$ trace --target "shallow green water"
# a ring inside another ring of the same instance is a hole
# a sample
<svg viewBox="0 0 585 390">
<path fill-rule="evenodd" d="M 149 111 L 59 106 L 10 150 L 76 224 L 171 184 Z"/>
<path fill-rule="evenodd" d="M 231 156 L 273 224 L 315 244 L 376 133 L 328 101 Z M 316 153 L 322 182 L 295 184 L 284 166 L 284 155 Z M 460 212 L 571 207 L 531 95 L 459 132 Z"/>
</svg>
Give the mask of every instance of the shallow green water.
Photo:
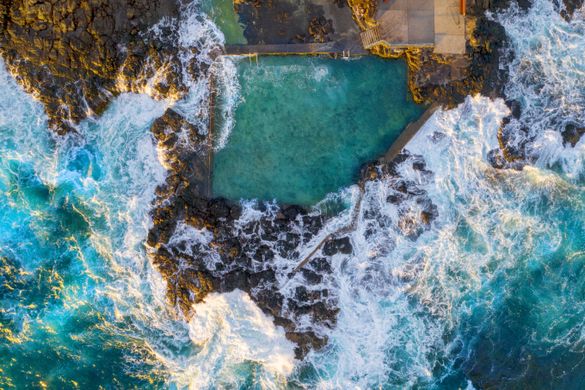
<svg viewBox="0 0 585 390">
<path fill-rule="evenodd" d="M 407 86 L 405 62 L 390 61 L 369 57 L 350 61 L 290 56 L 292 57 L 264 57 L 257 61 L 241 60 L 238 73 L 240 81 L 242 101 L 236 111 L 236 122 L 226 146 L 216 154 L 214 161 L 213 186 L 214 195 L 235 199 L 252 198 L 307 205 L 313 204 L 329 193 L 356 182 L 361 165 L 382 155 L 408 123 L 418 118 L 425 108 L 412 102 Z"/>
<path fill-rule="evenodd" d="M 248 43 L 243 34 L 244 28 L 239 22 L 238 17 L 234 10 L 234 4 L 233 0 L 203 0 L 201 4 L 202 6 L 202 11 L 207 14 L 224 35 L 226 44 L 243 44 Z"/>
</svg>

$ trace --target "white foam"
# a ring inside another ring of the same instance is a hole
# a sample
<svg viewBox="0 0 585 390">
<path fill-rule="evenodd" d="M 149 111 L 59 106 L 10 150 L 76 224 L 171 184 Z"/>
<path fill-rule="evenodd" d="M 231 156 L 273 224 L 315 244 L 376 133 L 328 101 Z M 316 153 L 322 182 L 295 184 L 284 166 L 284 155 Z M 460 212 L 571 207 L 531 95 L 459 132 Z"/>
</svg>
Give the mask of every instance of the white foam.
<svg viewBox="0 0 585 390">
<path fill-rule="evenodd" d="M 324 282 L 336 297 L 341 310 L 336 328 L 317 330 L 330 336 L 331 347 L 322 352 L 309 354 L 308 360 L 323 374 L 317 386 L 321 388 L 371 387 L 386 384 L 406 388 L 429 383 L 438 360 L 446 357 L 456 341 L 445 339 L 445 335 L 456 328 L 461 313 L 470 309 L 462 298 L 477 291 L 498 272 L 510 267 L 527 252 L 550 253 L 558 248 L 562 238 L 556 226 L 546 216 L 526 215 L 523 209 L 543 196 L 553 200 L 564 198 L 572 186 L 557 174 L 530 167 L 520 172 L 494 170 L 486 160 L 487 152 L 498 147 L 497 134 L 502 118 L 510 113 L 503 102 L 477 96 L 469 99 L 454 110 L 437 112 L 407 147 L 411 152 L 423 155 L 433 176 L 429 178 L 408 167 L 408 161 L 399 168 L 402 175 L 427 191 L 440 214 L 431 229 L 414 241 L 401 233 L 399 209 L 385 200 L 393 191 L 386 180 L 367 184 L 357 230 L 350 236 L 355 253 L 349 257 L 337 255 L 332 258 L 333 278 Z M 157 337 L 147 337 L 148 342 L 170 374 L 174 383 L 180 386 L 203 387 L 238 386 L 240 378 L 235 373 L 243 362 L 255 361 L 263 367 L 260 376 L 265 386 L 279 386 L 293 372 L 292 347 L 284 338 L 282 330 L 274 327 L 244 293 L 212 294 L 206 303 L 196 306 L 198 314 L 186 329 L 166 316 L 163 302 L 164 286 L 154 277 L 150 287 L 161 306 L 140 309 L 149 327 L 156 329 Z M 549 48 L 557 55 L 555 44 L 579 52 L 581 46 L 565 40 L 567 23 L 553 16 L 550 30 L 542 31 L 548 10 L 540 0 L 535 12 L 526 16 L 512 13 L 506 28 L 515 37 L 520 56 L 512 66 L 512 73 L 529 63 L 528 70 L 540 70 L 540 66 L 529 62 L 539 57 L 541 48 Z M 549 94 L 542 98 L 529 88 L 534 73 L 513 74 L 512 83 L 527 102 L 526 116 L 536 110 L 558 112 L 580 121 L 581 112 L 570 107 L 583 107 L 579 90 L 569 94 L 569 100 L 555 101 L 562 85 L 573 88 L 578 70 L 563 80 L 573 63 L 558 55 L 544 78 L 553 83 L 544 89 Z M 530 132 L 535 138 L 533 152 L 548 166 L 561 159 L 571 169 L 582 160 L 581 142 L 572 160 L 559 152 L 558 129 L 535 120 Z M 170 353 L 165 343 L 185 344 L 187 335 L 190 342 L 199 345 L 200 351 L 183 356 Z M 330 221 L 318 237 L 347 224 L 348 212 Z M 259 212 L 245 204 L 243 222 L 259 219 Z M 290 294 L 295 283 L 277 274 L 285 295 Z M 275 262 L 281 271 L 289 269 L 296 259 L 282 259 L 277 256 Z M 552 42 L 535 42 L 534 38 L 544 33 Z M 415 216 L 421 207 L 408 199 Z M 457 233 L 462 229 L 468 230 L 467 237 Z M 473 240 L 472 251 L 466 240 Z M 549 51 L 542 58 L 549 60 Z M 302 248 L 311 248 L 310 242 Z"/>
<path fill-rule="evenodd" d="M 391 185 L 392 178 L 367 184 L 357 230 L 351 236 L 354 253 L 351 257 L 337 256 L 332 258 L 335 282 L 331 288 L 337 289 L 340 311 L 337 327 L 329 333 L 332 348 L 326 352 L 310 355 L 310 362 L 325 373 L 318 386 L 322 388 L 367 388 L 384 384 L 407 388 L 430 382 L 438 359 L 447 357 L 451 347 L 444 337 L 456 327 L 462 312 L 468 310 L 461 298 L 482 288 L 483 284 L 501 269 L 510 268 L 519 257 L 533 251 L 544 255 L 557 250 L 562 240 L 556 226 L 536 215 L 528 216 L 522 209 L 542 196 L 552 199 L 566 198 L 571 185 L 554 173 L 528 167 L 523 172 L 494 170 L 487 161 L 487 153 L 498 146 L 497 133 L 502 120 L 509 112 L 503 101 L 471 96 L 456 109 L 436 112 L 407 146 L 409 152 L 423 155 L 428 169 L 433 172 L 431 179 L 413 169 L 409 160 L 398 167 L 403 179 L 410 180 L 426 191 L 438 210 L 439 215 L 432 228 L 414 241 L 404 236 L 399 223 L 400 213 L 396 205 L 386 203 L 386 197 L 394 192 Z M 458 232 L 464 225 L 475 243 L 472 250 Z M 410 198 L 408 208 L 416 216 L 420 207 Z"/>
<path fill-rule="evenodd" d="M 271 318 L 267 316 L 254 304 L 246 293 L 237 290 L 226 294 L 212 294 L 207 297 L 206 302 L 194 306 L 197 314 L 189 324 L 189 334 L 193 343 L 201 347 L 201 351 L 197 354 L 197 364 L 192 365 L 196 371 L 194 376 L 189 379 L 191 388 L 223 387 L 238 384 L 238 379 L 231 376 L 243 363 L 255 363 L 263 366 L 263 371 L 257 373 L 256 381 L 271 389 L 278 383 L 284 384 L 287 377 L 292 373 L 294 366 L 294 345 L 286 339 L 282 328 L 274 326 Z"/>
<path fill-rule="evenodd" d="M 510 78 L 505 91 L 508 98 L 520 101 L 523 108 L 520 121 L 513 121 L 510 125 L 526 129 L 528 136 L 537 137 L 537 142 L 528 146 L 527 151 L 538 159 L 538 166 L 549 167 L 559 163 L 565 172 L 573 178 L 578 178 L 583 172 L 583 162 L 579 157 L 583 151 L 582 142 L 575 146 L 576 151 L 569 145 L 564 147 L 558 136 L 552 134 L 562 132 L 567 124 L 573 124 L 579 127 L 585 127 L 585 57 L 583 53 L 585 49 L 585 19 L 583 11 L 576 10 L 574 17 L 569 23 L 561 17 L 555 5 L 550 0 L 535 0 L 525 15 L 516 5 L 494 18 L 504 26 L 511 42 L 515 57 L 507 66 Z M 551 143 L 544 141 L 543 134 Z"/>
<path fill-rule="evenodd" d="M 147 348 L 155 359 L 154 364 L 163 368 L 171 386 L 197 388 L 243 383 L 246 379 L 270 389 L 283 383 L 294 367 L 293 345 L 285 339 L 283 330 L 274 326 L 271 319 L 262 313 L 246 294 L 239 291 L 224 295 L 215 294 L 195 309 L 200 313 L 189 324 L 166 302 L 166 283 L 150 262 L 143 244 L 152 222 L 149 212 L 156 187 L 164 181 L 166 173 L 159 160 L 155 141 L 149 127 L 173 102 L 157 101 L 146 95 L 123 94 L 116 98 L 100 118 L 86 120 L 78 126 L 79 136 L 65 138 L 54 145 L 49 135 L 46 118 L 40 105 L 24 94 L 3 67 L 0 74 L 2 85 L 0 96 L 0 141 L 15 142 L 14 151 L 22 161 L 33 161 L 42 180 L 52 185 L 67 184 L 92 216 L 84 216 L 90 225 L 92 251 L 100 254 L 99 260 L 86 255 L 87 248 L 77 248 L 84 272 L 96 285 L 95 289 L 68 290 L 64 299 L 69 307 L 76 307 L 89 297 L 97 304 L 108 322 L 108 329 L 139 341 L 140 348 Z M 198 60 L 211 62 L 211 49 L 223 40 L 205 17 L 191 7 L 180 22 L 180 44 L 187 60 L 192 47 L 198 48 Z M 207 79 L 203 79 L 192 83 L 190 96 L 175 106 L 179 112 L 184 107 L 189 120 L 205 122 L 208 98 Z M 204 245 L 209 245 L 210 233 L 182 224 L 173 239 Z M 69 163 L 89 147 L 94 159 L 86 172 L 70 170 Z M 242 369 L 248 363 L 254 364 L 253 370 Z M 92 178 L 93 168 L 102 171 Z M 236 79 L 231 72 L 226 77 Z"/>
<path fill-rule="evenodd" d="M 216 130 L 214 147 L 216 152 L 224 148 L 228 142 L 231 132 L 235 126 L 235 112 L 239 104 L 243 101 L 242 99 L 237 69 L 238 58 L 220 57 L 213 69 L 215 73 L 218 84 L 217 88 L 218 94 L 216 98 L 219 105 L 219 111 L 217 121 L 221 126 Z"/>
<path fill-rule="evenodd" d="M 169 246 L 173 247 L 180 243 L 191 243 L 198 244 L 207 245 L 213 240 L 213 235 L 207 228 L 197 229 L 187 224 L 183 221 L 180 221 L 177 225 L 175 232 L 169 241 Z"/>
<path fill-rule="evenodd" d="M 52 153 L 51 146 L 54 141 L 49 133 L 45 131 L 47 124 L 47 117 L 41 104 L 25 93 L 6 69 L 4 61 L 0 58 L 0 85 L 2 89 L 0 96 L 0 131 L 2 135 L 0 141 L 9 141 L 13 144 L 13 148 L 5 151 L 3 158 L 24 161 L 33 161 L 35 168 L 35 173 L 47 183 L 54 183 L 57 169 L 55 157 Z M 30 142 L 33 138 L 37 142 Z"/>
<path fill-rule="evenodd" d="M 319 329 L 330 336 L 331 347 L 322 352 L 309 354 L 308 361 L 322 373 L 318 388 L 367 388 L 387 384 L 401 388 L 429 384 L 431 372 L 456 342 L 444 337 L 456 327 L 462 312 L 472 310 L 462 298 L 478 291 L 499 272 L 511 267 L 524 253 L 552 254 L 563 240 L 552 215 L 557 204 L 576 188 L 561 175 L 544 169 L 558 163 L 570 175 L 579 175 L 585 150 L 583 140 L 574 148 L 562 147 L 557 128 L 548 115 L 583 123 L 582 16 L 569 23 L 555 16 L 545 0 L 536 0 L 536 7 L 526 17 L 513 10 L 502 19 L 520 54 L 511 65 L 510 97 L 517 97 L 527 105 L 522 118 L 535 140 L 530 147 L 540 164 L 520 172 L 495 170 L 486 161 L 487 152 L 498 146 L 496 135 L 502 118 L 509 113 L 503 102 L 481 97 L 469 98 L 455 110 L 437 112 L 406 148 L 423 156 L 433 174 L 431 179 L 408 167 L 408 161 L 399 168 L 402 175 L 427 191 L 440 214 L 431 229 L 414 241 L 404 236 L 399 227 L 400 210 L 385 200 L 393 191 L 388 181 L 368 182 L 356 232 L 351 234 L 354 255 L 332 257 L 333 277 L 323 282 L 336 298 L 341 310 L 335 330 Z M 164 170 L 157 158 L 155 143 L 148 130 L 149 123 L 164 112 L 167 105 L 139 95 L 121 95 L 102 118 L 80 125 L 84 140 L 102 151 L 104 180 L 82 182 L 78 191 L 96 192 L 87 204 L 98 215 L 105 215 L 106 227 L 92 226 L 92 245 L 107 261 L 108 283 L 99 288 L 98 296 L 107 297 L 112 307 L 102 308 L 120 332 L 142 341 L 168 373 L 170 386 L 198 388 L 237 387 L 249 376 L 249 363 L 255 365 L 256 383 L 266 388 L 285 386 L 286 377 L 294 374 L 293 346 L 284 337 L 284 331 L 273 324 L 244 293 L 213 294 L 195 308 L 197 314 L 187 325 L 165 301 L 165 283 L 149 262 L 142 245 L 151 222 L 148 212 L 156 185 L 164 179 Z M 17 121 L 26 127 L 12 130 L 18 151 L 53 164 L 47 180 L 70 180 L 55 157 L 68 157 L 61 144 L 55 154 L 37 129 L 47 126 L 38 104 L 22 99 L 18 88 L 4 88 L 0 100 L 0 128 Z M 175 106 L 196 121 L 206 101 L 206 80 L 191 85 L 191 96 Z M 208 36 L 203 15 L 192 15 L 182 33 L 181 44 L 190 47 Z M 210 236 L 205 232 L 179 226 L 175 239 L 205 244 Z M 348 212 L 330 221 L 316 240 L 348 223 Z M 539 197 L 550 199 L 550 206 L 540 215 L 527 215 L 525 209 L 538 204 Z M 260 218 L 259 212 L 245 204 L 242 223 Z M 274 259 L 282 271 L 295 265 L 295 259 Z M 296 281 L 289 283 L 279 274 L 284 294 L 290 294 Z M 545 85 L 537 91 L 533 80 L 543 80 Z M 411 210 L 420 211 L 414 201 L 408 200 Z M 3 82 L 14 83 L 2 71 Z M 28 103 L 30 110 L 18 111 Z"/>
</svg>

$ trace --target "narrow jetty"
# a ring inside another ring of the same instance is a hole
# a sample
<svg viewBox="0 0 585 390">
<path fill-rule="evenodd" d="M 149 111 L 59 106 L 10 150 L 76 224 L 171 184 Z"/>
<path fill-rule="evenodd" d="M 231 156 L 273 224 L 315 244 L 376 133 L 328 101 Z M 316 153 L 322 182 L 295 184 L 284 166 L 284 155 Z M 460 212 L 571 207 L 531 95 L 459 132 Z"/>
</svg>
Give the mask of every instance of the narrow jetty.
<svg viewBox="0 0 585 390">
<path fill-rule="evenodd" d="M 208 132 L 207 137 L 208 159 L 207 163 L 209 167 L 207 177 L 207 186 L 206 193 L 207 197 L 212 198 L 212 176 L 213 164 L 214 152 L 213 143 L 215 123 L 215 115 L 217 94 L 216 83 L 216 76 L 214 72 L 211 71 L 209 81 L 209 111 Z"/>
<path fill-rule="evenodd" d="M 337 236 L 343 235 L 349 233 L 353 231 L 357 228 L 357 224 L 361 208 L 363 197 L 365 192 L 363 180 L 359 185 L 360 192 L 354 208 L 352 209 L 352 213 L 349 224 L 325 236 L 309 254 L 303 258 L 293 270 L 289 277 L 291 277 L 306 265 L 320 248 L 327 242 Z"/>
<path fill-rule="evenodd" d="M 356 40 L 357 41 L 314 43 L 273 44 L 247 45 L 225 45 L 224 51 L 224 55 L 234 56 L 277 55 L 330 55 L 343 57 L 362 56 L 370 54 L 366 49 L 364 49 L 360 42 Z"/>
</svg>

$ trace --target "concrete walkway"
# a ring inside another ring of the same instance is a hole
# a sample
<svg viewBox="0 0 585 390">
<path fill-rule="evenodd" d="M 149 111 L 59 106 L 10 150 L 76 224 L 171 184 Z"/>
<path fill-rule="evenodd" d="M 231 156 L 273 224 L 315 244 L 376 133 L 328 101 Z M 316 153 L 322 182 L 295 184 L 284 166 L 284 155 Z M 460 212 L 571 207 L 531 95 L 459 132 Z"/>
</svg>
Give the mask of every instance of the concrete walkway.
<svg viewBox="0 0 585 390">
<path fill-rule="evenodd" d="M 376 17 L 382 27 L 386 38 L 390 43 L 403 44 L 434 44 L 434 0 L 391 0 L 379 4 Z"/>
<path fill-rule="evenodd" d="M 391 162 L 404 148 L 408 143 L 417 133 L 428 120 L 441 106 L 438 104 L 433 104 L 425 111 L 417 121 L 411 123 L 404 129 L 400 135 L 380 160 L 383 162 Z"/>
<path fill-rule="evenodd" d="M 225 45 L 225 55 L 304 55 L 330 54 L 342 56 L 360 56 L 370 54 L 363 47 L 359 41 L 351 41 L 347 40 L 343 42 L 310 43 L 288 44 L 274 44 L 252 45 Z"/>
<path fill-rule="evenodd" d="M 443 54 L 464 54 L 466 42 L 465 31 L 465 17 L 460 14 L 460 5 L 458 0 L 434 0 L 434 5 L 435 11 L 434 15 L 435 33 L 435 52 Z"/>
</svg>

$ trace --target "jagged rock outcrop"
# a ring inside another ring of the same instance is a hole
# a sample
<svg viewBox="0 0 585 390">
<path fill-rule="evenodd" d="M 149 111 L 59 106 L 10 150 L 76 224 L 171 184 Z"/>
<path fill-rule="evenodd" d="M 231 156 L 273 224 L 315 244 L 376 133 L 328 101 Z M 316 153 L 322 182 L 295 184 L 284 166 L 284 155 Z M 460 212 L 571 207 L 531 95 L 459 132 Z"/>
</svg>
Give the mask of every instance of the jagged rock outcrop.
<svg viewBox="0 0 585 390">
<path fill-rule="evenodd" d="M 563 4 L 565 8 L 565 9 L 561 10 L 561 16 L 563 16 L 566 20 L 570 20 L 575 11 L 582 8 L 584 3 L 584 0 L 563 0 Z"/>
<path fill-rule="evenodd" d="M 324 346 L 328 340 L 321 330 L 335 326 L 338 309 L 335 294 L 326 286 L 332 272 L 330 258 L 337 255 L 348 256 L 354 251 L 348 234 L 333 237 L 296 273 L 282 264 L 282 259 L 299 259 L 300 249 L 318 235 L 326 221 L 326 216 L 297 206 L 258 205 L 258 218 L 241 218 L 244 211 L 239 203 L 212 198 L 210 188 L 212 144 L 206 129 L 192 123 L 176 111 L 169 109 L 151 127 L 168 171 L 165 183 L 158 188 L 152 212 L 153 224 L 147 240 L 154 264 L 166 280 L 168 301 L 188 316 L 193 315 L 193 304 L 200 302 L 211 292 L 246 291 L 264 312 L 272 315 L 276 324 L 285 327 L 287 337 L 297 344 L 297 358 Z M 149 29 L 163 18 L 177 16 L 179 0 L 1 0 L 0 5 L 0 51 L 8 67 L 23 86 L 44 104 L 52 127 L 59 133 L 70 131 L 75 124 L 90 115 L 99 115 L 115 95 L 127 91 L 141 91 L 148 84 L 150 93 L 157 97 L 181 97 L 187 90 L 183 76 L 186 71 L 193 79 L 210 77 L 209 66 L 194 60 L 185 66 L 177 56 L 177 48 L 171 42 L 176 39 L 174 24 L 161 25 L 157 35 Z M 468 13 L 476 18 L 466 57 L 438 57 L 428 50 L 376 53 L 385 56 L 405 55 L 410 65 L 409 82 L 414 95 L 424 101 L 438 101 L 450 106 L 462 101 L 466 95 L 478 92 L 491 96 L 501 96 L 507 76 L 498 66 L 506 40 L 503 28 L 483 15 L 486 9 L 494 10 L 508 5 L 509 1 L 478 0 L 469 2 Z M 368 164 L 362 171 L 362 182 L 387 179 L 391 190 L 385 202 L 397 206 L 397 229 L 405 236 L 413 240 L 429 228 L 439 212 L 425 192 L 414 183 L 401 178 L 397 171 L 397 165 L 408 163 L 424 177 L 431 176 L 422 158 L 404 152 L 390 162 Z M 291 24 L 283 13 L 283 40 L 310 42 L 328 40 L 333 32 L 331 22 L 315 7 L 303 20 L 304 26 Z M 503 146 L 488 156 L 494 166 L 507 167 L 523 154 L 521 148 L 512 149 L 506 142 L 508 136 L 504 125 L 500 137 Z M 239 1 L 241 14 L 253 21 L 262 12 L 271 13 L 270 2 L 255 1 Z M 574 144 L 585 131 L 577 125 L 567 125 L 564 136 L 566 142 Z M 363 217 L 374 226 L 388 223 L 374 210 L 366 210 Z M 259 28 L 246 33 L 260 43 L 269 32 Z M 565 0 L 567 18 L 582 1 Z M 508 102 L 514 114 L 519 116 L 516 102 Z M 372 14 L 368 8 L 361 17 Z M 530 4 L 525 0 L 519 3 L 525 7 Z"/>
<path fill-rule="evenodd" d="M 60 133 L 66 132 L 76 123 L 90 115 L 102 113 L 112 97 L 127 90 L 140 89 L 142 80 L 148 80 L 172 55 L 173 49 L 165 46 L 152 34 L 148 34 L 149 29 L 163 18 L 176 16 L 178 11 L 178 0 L 90 0 L 86 1 L 70 0 L 3 0 L 1 8 L 0 52 L 6 64 L 18 81 L 44 105 L 52 127 Z M 171 66 L 152 88 L 164 97 L 178 92 L 182 88 L 179 78 Z"/>
<path fill-rule="evenodd" d="M 351 256 L 353 249 L 348 230 L 331 238 L 296 272 L 295 267 L 302 258 L 301 254 L 324 227 L 327 217 L 318 212 L 296 206 L 257 204 L 251 216 L 242 215 L 250 211 L 243 208 L 241 204 L 224 199 L 210 197 L 201 171 L 209 172 L 205 156 L 210 150 L 210 144 L 177 114 L 170 110 L 153 124 L 153 130 L 169 164 L 169 175 L 165 184 L 156 190 L 158 195 L 152 212 L 154 224 L 149 233 L 148 243 L 153 261 L 167 282 L 167 297 L 171 305 L 178 307 L 188 318 L 196 313 L 193 305 L 202 301 L 210 292 L 229 292 L 235 289 L 245 290 L 262 310 L 274 318 L 275 324 L 284 327 L 287 337 L 297 344 L 296 355 L 300 359 L 312 349 L 320 349 L 328 343 L 324 329 L 335 327 L 338 312 L 337 297 L 331 287 L 331 256 Z M 437 210 L 423 190 L 414 183 L 400 179 L 396 166 L 408 162 L 423 175 L 431 175 L 422 158 L 403 153 L 390 163 L 373 162 L 362 169 L 362 181 L 393 179 L 388 181 L 395 194 L 386 201 L 397 206 L 400 219 L 396 221 L 398 232 L 413 240 L 430 227 L 437 214 Z M 173 134 L 190 134 L 190 143 L 179 142 Z"/>
<path fill-rule="evenodd" d="M 334 28 L 334 21 L 323 3 L 318 1 L 293 2 L 286 0 L 236 0 L 234 5 L 240 21 L 244 27 L 244 36 L 249 44 L 277 44 L 326 42 L 339 39 Z M 336 10 L 343 8 L 343 3 L 339 1 L 335 6 Z"/>
<path fill-rule="evenodd" d="M 193 124 L 175 110 L 169 109 L 151 127 L 168 173 L 165 183 L 158 188 L 152 214 L 154 225 L 148 236 L 153 262 L 167 282 L 169 302 L 188 316 L 193 314 L 192 305 L 203 300 L 208 293 L 229 291 L 238 288 L 248 292 L 261 308 L 275 318 L 275 323 L 284 327 L 289 338 L 298 344 L 297 357 L 326 344 L 326 338 L 314 329 L 304 329 L 297 326 L 300 316 L 309 316 L 319 326 L 334 326 L 337 310 L 326 292 L 318 286 L 328 268 L 312 270 L 310 265 L 298 275 L 308 285 L 293 291 L 290 297 L 284 297 L 277 282 L 276 256 L 294 257 L 298 246 L 316 234 L 322 226 L 322 217 L 295 206 L 281 208 L 275 218 L 267 216 L 240 226 L 238 220 L 242 210 L 239 204 L 210 197 L 211 142 L 204 121 Z M 2 43 L 0 51 L 8 67 L 25 89 L 42 102 L 48 114 L 51 126 L 59 135 L 71 131 L 78 122 L 91 115 L 99 115 L 117 94 L 128 91 L 141 92 L 148 83 L 149 94 L 162 98 L 183 96 L 187 89 L 182 77 L 185 72 L 194 80 L 210 78 L 209 64 L 201 62 L 193 51 L 190 63 L 182 64 L 176 45 L 176 23 L 159 24 L 157 36 L 150 29 L 164 17 L 177 17 L 178 5 L 174 0 L 124 1 L 117 0 L 63 1 L 13 0 L 2 2 L 0 39 Z M 177 230 L 182 226 L 211 233 L 211 241 L 202 243 L 177 239 Z M 323 20 L 314 23 L 315 34 L 322 32 Z"/>
<path fill-rule="evenodd" d="M 215 199 L 210 196 L 209 186 L 211 142 L 199 130 L 170 108 L 163 116 L 153 123 L 152 130 L 159 143 L 169 172 L 165 183 L 159 187 L 152 213 L 154 222 L 147 239 L 153 261 L 167 282 L 167 297 L 171 305 L 178 307 L 188 318 L 194 314 L 193 305 L 200 302 L 211 292 L 228 292 L 236 289 L 245 290 L 264 312 L 273 316 L 276 325 L 284 326 L 288 338 L 297 343 L 297 356 L 302 358 L 310 349 L 324 346 L 328 340 L 315 329 L 298 328 L 302 316 L 310 316 L 316 327 L 334 327 L 337 310 L 327 291 L 318 286 L 327 270 L 314 271 L 308 268 L 299 275 L 307 286 L 304 290 L 294 291 L 286 298 L 280 290 L 278 275 L 283 276 L 286 272 L 277 261 L 279 257 L 291 259 L 298 257 L 298 247 L 318 233 L 323 224 L 323 217 L 295 205 L 269 210 L 260 205 L 261 218 L 241 221 L 242 208 L 241 204 L 222 199 Z"/>
</svg>

